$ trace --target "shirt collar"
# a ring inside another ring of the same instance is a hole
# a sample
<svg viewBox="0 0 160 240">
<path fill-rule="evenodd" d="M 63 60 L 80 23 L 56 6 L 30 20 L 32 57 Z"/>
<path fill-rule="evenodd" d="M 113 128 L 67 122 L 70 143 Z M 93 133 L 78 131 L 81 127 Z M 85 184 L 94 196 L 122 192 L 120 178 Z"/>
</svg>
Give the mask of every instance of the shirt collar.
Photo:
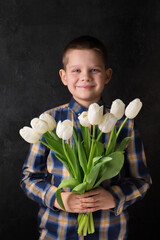
<svg viewBox="0 0 160 240">
<path fill-rule="evenodd" d="M 74 98 L 72 97 L 70 102 L 68 106 L 69 108 L 77 114 L 81 114 L 83 111 L 87 111 L 89 110 L 85 107 L 76 102 Z M 102 97 L 98 103 L 100 107 L 101 106 L 104 105 L 105 107 L 105 102 L 104 104 Z"/>
</svg>

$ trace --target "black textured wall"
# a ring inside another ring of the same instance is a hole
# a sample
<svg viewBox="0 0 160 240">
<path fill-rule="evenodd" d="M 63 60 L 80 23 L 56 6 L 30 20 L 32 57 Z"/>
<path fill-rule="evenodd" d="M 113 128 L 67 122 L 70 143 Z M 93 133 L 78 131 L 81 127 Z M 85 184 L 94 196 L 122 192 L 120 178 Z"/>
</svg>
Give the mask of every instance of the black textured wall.
<svg viewBox="0 0 160 240">
<path fill-rule="evenodd" d="M 152 187 L 142 202 L 138 202 L 130 208 L 129 240 L 152 239 L 159 233 L 159 204 L 160 200 L 159 187 L 160 164 L 159 149 L 159 141 L 158 137 L 160 132 L 159 110 L 160 98 L 160 71 L 159 67 L 160 61 L 160 0 L 133 1 L 129 0 L 88 0 L 84 1 L 70 0 L 0 0 L 0 239 L 37 239 L 38 235 L 36 217 L 38 208 L 37 204 L 26 198 L 19 186 L 21 175 L 21 169 L 29 147 L 20 137 L 18 133 L 19 129 L 25 125 L 29 125 L 31 119 L 46 110 L 69 101 L 70 95 L 67 90 L 62 84 L 58 75 L 58 71 L 61 66 L 61 56 L 62 50 L 66 43 L 77 36 L 86 34 L 97 37 L 103 41 L 108 49 L 109 63 L 113 70 L 113 76 L 103 95 L 105 100 L 109 104 L 116 98 L 121 98 L 126 104 L 138 96 L 144 103 L 143 109 L 136 119 L 143 139 L 149 166 L 153 181 Z"/>
</svg>

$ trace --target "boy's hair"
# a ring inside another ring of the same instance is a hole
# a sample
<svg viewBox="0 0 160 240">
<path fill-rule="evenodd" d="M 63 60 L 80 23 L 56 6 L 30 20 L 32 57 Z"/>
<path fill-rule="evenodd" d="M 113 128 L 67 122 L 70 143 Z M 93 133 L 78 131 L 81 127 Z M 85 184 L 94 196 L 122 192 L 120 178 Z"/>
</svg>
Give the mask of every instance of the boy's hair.
<svg viewBox="0 0 160 240">
<path fill-rule="evenodd" d="M 103 43 L 97 39 L 93 37 L 89 36 L 82 36 L 75 39 L 68 43 L 63 52 L 62 57 L 63 68 L 65 69 L 67 62 L 67 52 L 70 50 L 77 49 L 81 50 L 82 49 L 88 49 L 93 50 L 95 51 L 101 55 L 106 69 L 107 69 L 107 51 Z"/>
</svg>

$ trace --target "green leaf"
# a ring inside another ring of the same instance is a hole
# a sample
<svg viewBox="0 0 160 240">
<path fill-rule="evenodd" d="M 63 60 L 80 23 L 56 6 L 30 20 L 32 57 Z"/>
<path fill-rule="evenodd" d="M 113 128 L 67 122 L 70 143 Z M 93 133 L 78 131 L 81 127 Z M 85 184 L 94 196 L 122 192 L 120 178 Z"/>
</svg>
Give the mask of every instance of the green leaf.
<svg viewBox="0 0 160 240">
<path fill-rule="evenodd" d="M 50 149 L 57 153 L 58 154 L 62 157 L 65 155 L 63 149 L 62 144 L 58 141 L 57 141 L 52 137 L 48 137 L 48 136 L 44 134 L 43 136 L 48 144 Z"/>
<path fill-rule="evenodd" d="M 74 141 L 76 145 L 77 147 L 78 145 L 78 139 L 80 138 L 81 139 L 77 130 L 74 126 L 73 129 L 73 133 Z"/>
<path fill-rule="evenodd" d="M 98 127 L 97 130 L 97 136 L 100 136 L 98 135 L 102 132 L 101 131 Z M 102 142 L 102 133 L 101 136 L 99 139 L 100 142 Z"/>
<path fill-rule="evenodd" d="M 67 179 L 63 179 L 61 183 L 58 187 L 56 192 L 56 196 L 58 203 L 63 210 L 65 210 L 65 208 L 62 200 L 61 193 L 61 189 L 65 187 L 71 188 L 72 190 L 75 186 L 79 185 L 79 181 L 77 179 L 73 178 L 69 178 Z"/>
<path fill-rule="evenodd" d="M 78 156 L 78 149 L 75 141 L 73 139 L 72 148 L 76 156 L 77 158 Z"/>
<path fill-rule="evenodd" d="M 112 158 L 108 156 L 103 156 L 105 157 L 100 156 L 102 157 L 96 157 L 93 159 L 94 165 L 94 166 L 99 163 L 105 163 L 112 160 Z"/>
<path fill-rule="evenodd" d="M 89 173 L 93 165 L 93 160 L 96 147 L 96 144 L 92 144 L 89 157 L 87 165 L 87 175 Z"/>
<path fill-rule="evenodd" d="M 71 177 L 74 177 L 71 169 L 64 155 L 64 158 L 61 157 L 57 154 L 55 154 L 55 155 L 62 163 L 66 168 L 68 171 Z"/>
<path fill-rule="evenodd" d="M 86 179 L 87 185 L 87 187 L 86 191 L 88 191 L 92 189 L 96 181 L 97 177 L 98 176 L 101 165 L 99 164 L 97 164 L 94 168 L 94 170 L 92 167 L 92 169 L 89 174 L 88 174 Z"/>
<path fill-rule="evenodd" d="M 80 136 L 76 128 L 74 126 L 73 129 L 73 134 L 74 138 L 73 141 L 72 148 L 75 153 L 75 154 L 77 157 L 78 161 L 77 165 L 79 166 L 79 170 L 81 174 L 81 178 L 83 179 L 84 175 L 83 168 L 82 170 L 81 165 L 79 160 L 78 147 L 79 142 L 81 142 L 82 141 Z"/>
<path fill-rule="evenodd" d="M 112 160 L 108 162 L 107 161 L 101 169 L 99 173 L 99 175 L 97 179 L 97 181 L 94 187 L 98 187 L 102 181 L 115 177 L 120 171 L 123 166 L 124 162 L 124 156 L 123 152 L 117 152 L 119 151 L 111 153 L 108 157 L 112 158 Z"/>
<path fill-rule="evenodd" d="M 102 156 L 96 156 L 98 157 L 94 157 L 93 160 L 93 165 L 95 166 L 98 161 L 98 160 L 102 158 Z"/>
<path fill-rule="evenodd" d="M 52 136 L 55 140 L 60 142 L 61 143 L 62 143 L 62 139 L 60 139 L 57 135 L 55 130 L 52 130 L 51 133 Z"/>
<path fill-rule="evenodd" d="M 86 182 L 82 182 L 84 183 L 81 183 L 75 187 L 72 191 L 72 192 L 82 194 L 85 192 L 87 183 Z"/>
<path fill-rule="evenodd" d="M 86 136 L 85 131 L 85 127 L 83 127 L 80 123 L 81 132 L 83 140 L 85 140 L 85 134 Z"/>
<path fill-rule="evenodd" d="M 87 171 L 87 162 L 86 153 L 85 153 L 83 145 L 81 141 L 80 140 L 79 138 L 78 140 L 78 154 L 80 166 L 82 167 L 84 173 L 88 172 Z"/>
<path fill-rule="evenodd" d="M 52 134 L 51 136 L 50 132 L 47 131 L 47 132 L 43 134 L 44 139 L 45 137 L 53 139 L 52 138 Z"/>
<path fill-rule="evenodd" d="M 105 145 L 103 143 L 95 141 L 95 145 L 96 145 L 95 149 L 94 156 L 100 156 L 104 154 Z"/>
<path fill-rule="evenodd" d="M 130 138 L 131 140 L 131 137 L 127 137 L 125 138 L 124 138 L 118 146 L 117 145 L 116 151 L 123 151 L 126 145 L 129 140 Z"/>
<path fill-rule="evenodd" d="M 96 181 L 97 177 L 99 174 L 100 169 L 102 165 L 103 165 L 107 162 L 111 161 L 113 159 L 110 157 L 102 157 L 104 158 L 100 158 L 99 161 L 98 159 L 96 165 L 93 167 L 92 168 L 86 178 L 86 182 L 88 183 L 87 189 L 88 190 L 89 190 L 88 188 L 90 188 L 91 189 L 94 185 Z"/>
<path fill-rule="evenodd" d="M 113 152 L 116 145 L 117 136 L 116 138 L 117 131 L 115 125 L 112 131 L 110 136 L 111 138 L 110 140 L 109 138 L 109 142 L 106 150 L 105 156 L 106 154 L 106 156 Z"/>
<path fill-rule="evenodd" d="M 91 135 L 88 127 L 84 127 L 81 125 L 80 125 L 82 137 L 84 142 L 84 145 L 87 157 L 88 158 L 89 157 L 91 142 Z"/>
<path fill-rule="evenodd" d="M 76 157 L 75 153 L 71 147 L 66 143 L 65 144 L 67 153 L 69 158 L 73 165 L 79 181 L 81 182 L 82 180 L 82 176 L 80 168 L 80 166 L 77 156 Z"/>
</svg>

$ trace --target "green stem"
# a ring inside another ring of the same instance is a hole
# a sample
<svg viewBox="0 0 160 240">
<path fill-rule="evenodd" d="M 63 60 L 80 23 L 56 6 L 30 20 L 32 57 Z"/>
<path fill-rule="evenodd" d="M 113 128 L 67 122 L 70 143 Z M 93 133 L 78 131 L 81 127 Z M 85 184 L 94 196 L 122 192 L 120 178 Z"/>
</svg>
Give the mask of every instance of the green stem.
<svg viewBox="0 0 160 240">
<path fill-rule="evenodd" d="M 90 234 L 95 232 L 94 224 L 93 219 L 93 214 L 92 213 L 93 212 L 89 213 L 89 223 L 90 225 L 88 233 Z"/>
<path fill-rule="evenodd" d="M 78 228 L 78 234 L 81 235 L 83 229 L 85 224 L 88 219 L 88 215 L 87 214 L 83 214 L 81 219 L 80 220 Z"/>
<path fill-rule="evenodd" d="M 78 223 L 80 223 L 81 222 L 82 216 L 84 214 L 80 213 L 78 215 Z"/>
<path fill-rule="evenodd" d="M 89 171 L 92 164 L 93 155 L 95 150 L 94 146 L 95 136 L 95 127 L 97 126 L 93 125 L 93 134 L 92 139 L 91 148 L 90 152 L 89 157 L 87 168 L 87 173 Z"/>
<path fill-rule="evenodd" d="M 116 135 L 116 138 L 118 138 L 120 132 L 126 121 L 127 121 L 128 117 L 127 116 L 121 125 Z"/>
<path fill-rule="evenodd" d="M 43 141 L 39 139 L 39 143 L 40 142 L 44 145 L 49 148 L 52 148 L 50 146 Z"/>
<path fill-rule="evenodd" d="M 106 150 L 106 154 L 104 155 L 107 155 L 109 147 L 110 147 L 111 142 L 114 130 L 114 128 L 113 128 L 110 135 L 108 144 Z"/>
<path fill-rule="evenodd" d="M 101 131 L 98 136 L 96 140 L 97 141 L 99 141 L 100 137 L 102 136 L 103 132 Z"/>
<path fill-rule="evenodd" d="M 80 213 L 78 216 L 78 234 L 81 235 L 86 236 L 87 234 L 87 230 L 89 235 L 90 234 L 91 234 L 95 232 L 93 217 L 92 211 L 91 213 L 86 214 Z"/>
<path fill-rule="evenodd" d="M 77 176 L 76 172 L 75 171 L 74 167 L 67 153 L 65 145 L 65 141 L 63 140 L 62 139 L 62 144 L 64 152 L 67 158 L 69 164 L 72 170 L 73 174 L 73 176 L 77 179 L 78 179 Z"/>
<path fill-rule="evenodd" d="M 86 150 L 87 158 L 89 157 L 90 147 L 91 144 L 90 137 L 89 133 L 90 135 L 88 127 L 85 127 L 85 137 L 84 141 Z"/>
<path fill-rule="evenodd" d="M 85 222 L 85 224 L 83 228 L 83 236 L 86 236 L 87 235 L 88 225 L 89 220 L 89 216 L 88 216 Z"/>
</svg>

